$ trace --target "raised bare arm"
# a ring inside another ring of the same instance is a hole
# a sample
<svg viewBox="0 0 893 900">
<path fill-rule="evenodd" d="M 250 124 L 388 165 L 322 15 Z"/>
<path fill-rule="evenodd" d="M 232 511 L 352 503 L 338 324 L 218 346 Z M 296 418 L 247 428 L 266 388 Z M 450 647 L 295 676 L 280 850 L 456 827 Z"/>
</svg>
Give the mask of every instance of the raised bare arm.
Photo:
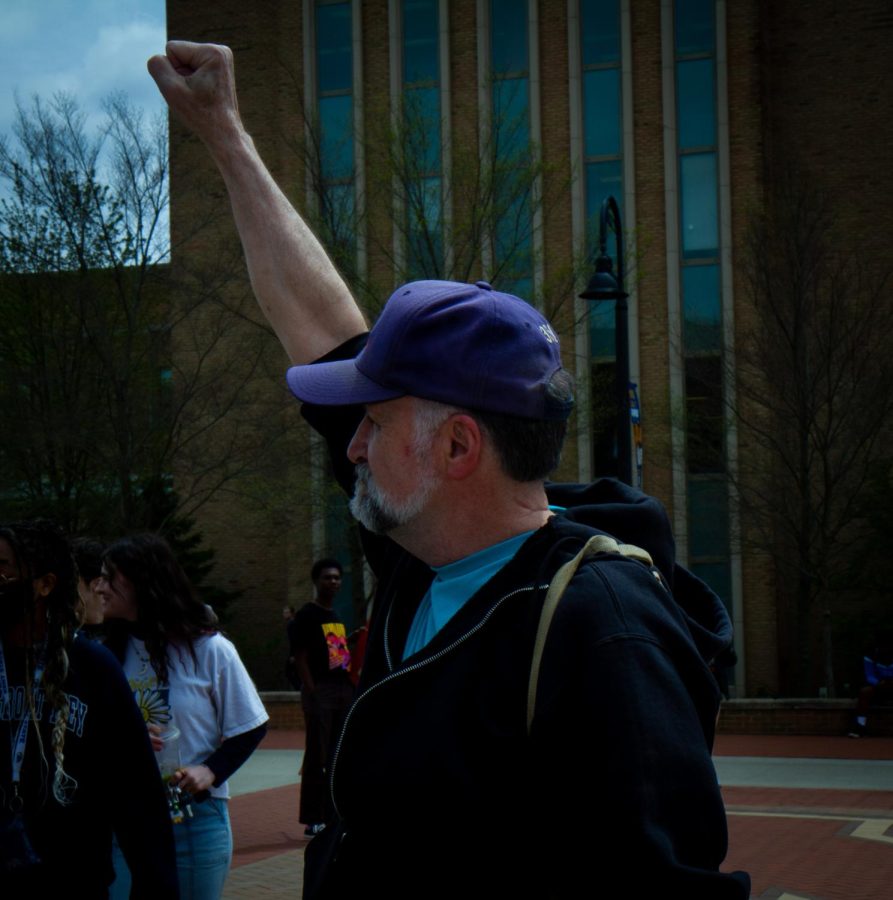
<svg viewBox="0 0 893 900">
<path fill-rule="evenodd" d="M 172 111 L 205 143 L 225 182 L 248 265 L 251 284 L 261 308 L 293 363 L 307 363 L 367 328 L 361 312 L 318 240 L 279 188 L 262 161 L 239 116 L 232 51 L 223 46 L 171 40 L 166 47 L 166 55 L 152 56 L 147 67 Z"/>
</svg>

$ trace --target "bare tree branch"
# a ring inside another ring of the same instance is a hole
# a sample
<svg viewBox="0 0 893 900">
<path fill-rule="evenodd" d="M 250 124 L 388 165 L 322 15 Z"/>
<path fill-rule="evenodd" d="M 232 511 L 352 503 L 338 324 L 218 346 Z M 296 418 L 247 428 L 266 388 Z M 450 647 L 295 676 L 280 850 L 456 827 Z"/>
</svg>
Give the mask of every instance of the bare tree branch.
<svg viewBox="0 0 893 900">
<path fill-rule="evenodd" d="M 6 424 L 0 455 L 0 492 L 5 513 L 51 514 L 72 531 L 86 529 L 109 535 L 140 528 L 155 528 L 159 486 L 169 491 L 175 473 L 177 505 L 165 517 L 191 514 L 232 479 L 267 466 L 285 429 L 278 412 L 284 399 L 267 386 L 270 341 L 268 330 L 244 327 L 250 301 L 236 285 L 242 261 L 219 251 L 210 264 L 169 266 L 167 129 L 165 117 L 148 121 L 120 95 L 106 99 L 106 125 L 96 136 L 87 132 L 84 117 L 73 98 L 61 94 L 20 107 L 13 135 L 0 141 L 0 307 L 5 325 L 0 336 L 0 396 Z M 227 311 L 240 308 L 241 320 Z"/>
<path fill-rule="evenodd" d="M 862 538 L 861 506 L 872 466 L 888 452 L 884 442 L 893 411 L 893 358 L 888 349 L 893 319 L 890 267 L 863 247 L 847 245 L 835 239 L 835 212 L 814 184 L 791 173 L 773 192 L 771 205 L 754 219 L 741 253 L 741 267 L 754 317 L 739 333 L 735 360 L 737 393 L 733 408 L 742 444 L 740 469 L 736 481 L 751 546 L 772 557 L 778 578 L 782 613 L 791 617 L 800 646 L 784 650 L 799 660 L 799 690 L 815 689 L 810 643 L 817 612 L 825 617 L 822 681 L 834 692 L 831 638 L 832 606 L 835 578 L 848 567 L 850 556 Z"/>
</svg>

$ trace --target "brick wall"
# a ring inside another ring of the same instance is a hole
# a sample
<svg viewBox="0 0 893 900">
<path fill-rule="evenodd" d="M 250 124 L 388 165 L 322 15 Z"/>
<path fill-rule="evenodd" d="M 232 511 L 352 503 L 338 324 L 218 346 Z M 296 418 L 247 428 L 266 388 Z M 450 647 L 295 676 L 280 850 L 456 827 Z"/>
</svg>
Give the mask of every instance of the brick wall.
<svg viewBox="0 0 893 900">
<path fill-rule="evenodd" d="M 273 729 L 304 729 L 305 725 L 299 692 L 289 691 L 264 691 L 260 693 L 261 699 L 270 717 L 268 728 Z"/>
<path fill-rule="evenodd" d="M 893 138 L 893 92 L 889 91 L 892 17 L 883 0 L 856 0 L 846 6 L 788 1 L 728 0 L 727 12 L 733 263 L 750 213 L 764 201 L 767 185 L 790 157 L 800 158 L 846 200 L 841 223 L 887 249 L 893 241 L 893 167 L 888 165 Z M 312 557 L 306 433 L 294 405 L 285 404 L 279 416 L 293 430 L 275 468 L 249 484 L 234 482 L 224 496 L 199 511 L 199 523 L 219 559 L 214 576 L 222 586 L 245 590 L 228 628 L 261 688 L 283 686 L 281 671 L 285 648 L 279 609 L 287 602 L 299 604 L 308 596 L 307 572 Z M 645 487 L 672 507 L 666 259 L 663 102 L 660 27 L 661 0 L 636 0 L 631 6 L 634 147 L 636 174 L 636 263 L 630 270 L 637 284 L 640 333 L 640 387 L 645 439 Z M 301 160 L 303 69 L 302 3 L 269 3 L 252 7 L 230 0 L 207 3 L 168 3 L 169 36 L 230 43 L 236 56 L 241 112 L 263 155 L 288 195 L 303 205 L 303 168 Z M 568 152 L 567 7 L 565 2 L 539 3 L 543 118 L 543 152 L 549 167 L 545 242 L 547 282 L 567 267 L 571 250 Z M 199 256 L 210 258 L 236 244 L 225 192 L 203 148 L 175 126 L 172 133 L 172 222 L 177 266 Z M 776 692 L 778 685 L 776 586 L 766 556 L 744 551 L 744 629 L 748 691 Z M 477 146 L 476 0 L 454 0 L 449 4 L 453 127 L 457 147 Z M 388 106 L 387 0 L 371 0 L 362 6 L 364 91 L 367 124 L 386 115 Z M 245 275 L 231 290 L 248 315 L 256 315 Z M 734 283 L 736 322 L 747 324 L 749 309 L 737 274 Z M 369 272 L 376 284 L 389 281 L 385 259 L 372 255 Z M 271 336 L 268 358 L 272 370 L 284 368 L 285 358 Z M 565 327 L 570 295 L 550 299 Z M 368 225 L 387 235 L 387 217 L 372 209 Z M 195 221 L 209 221 L 214 226 L 199 239 L 191 237 Z M 571 452 L 564 473 L 574 469 Z"/>
<path fill-rule="evenodd" d="M 806 698 L 802 699 L 749 699 L 725 701 L 722 705 L 717 726 L 718 733 L 729 734 L 787 734 L 810 735 L 845 735 L 852 723 L 855 700 L 826 700 Z M 887 707 L 873 712 L 869 719 L 869 733 L 873 736 L 893 736 L 893 708 Z"/>
<path fill-rule="evenodd" d="M 790 700 L 732 700 L 724 702 L 719 717 L 717 731 L 722 734 L 786 734 L 809 735 L 841 735 L 846 733 L 851 723 L 854 704 L 852 700 L 835 700 L 794 699 Z M 261 697 L 270 716 L 269 727 L 275 729 L 304 729 L 304 720 L 298 692 L 262 692 Z M 884 708 L 874 712 L 869 721 L 869 733 L 873 736 L 893 736 L 893 708 Z"/>
</svg>

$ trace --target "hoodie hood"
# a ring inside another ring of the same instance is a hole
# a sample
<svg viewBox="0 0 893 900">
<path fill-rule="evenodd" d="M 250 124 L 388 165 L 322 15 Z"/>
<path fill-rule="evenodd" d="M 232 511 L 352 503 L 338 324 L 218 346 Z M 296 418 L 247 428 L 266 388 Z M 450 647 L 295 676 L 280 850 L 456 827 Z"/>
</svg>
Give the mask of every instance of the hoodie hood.
<svg viewBox="0 0 893 900">
<path fill-rule="evenodd" d="M 674 587 L 675 543 L 666 510 L 658 500 L 613 478 L 603 478 L 587 484 L 546 483 L 546 490 L 550 504 L 565 508 L 565 518 L 605 532 L 622 542 L 633 544 L 647 550 L 669 585 Z"/>
<path fill-rule="evenodd" d="M 633 544 L 647 550 L 672 591 L 673 598 L 685 616 L 691 635 L 702 658 L 709 663 L 733 644 L 732 622 L 722 601 L 709 586 L 675 561 L 675 543 L 666 510 L 659 501 L 630 486 L 611 478 L 603 478 L 589 484 L 546 483 L 546 490 L 550 504 L 565 508 L 561 518 L 605 532 L 621 542 Z"/>
</svg>

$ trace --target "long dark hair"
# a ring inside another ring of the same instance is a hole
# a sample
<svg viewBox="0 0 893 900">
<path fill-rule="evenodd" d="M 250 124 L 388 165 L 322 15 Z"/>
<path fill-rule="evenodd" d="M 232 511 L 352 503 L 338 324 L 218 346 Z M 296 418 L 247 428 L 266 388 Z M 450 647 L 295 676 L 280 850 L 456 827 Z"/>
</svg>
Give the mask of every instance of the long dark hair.
<svg viewBox="0 0 893 900">
<path fill-rule="evenodd" d="M 55 575 L 55 582 L 44 600 L 46 621 L 45 634 L 45 669 L 40 685 L 50 709 L 56 714 L 51 734 L 52 749 L 55 761 L 52 794 L 61 805 L 68 803 L 77 784 L 64 770 L 64 747 L 70 701 L 62 688 L 69 672 L 69 652 L 77 626 L 76 606 L 78 601 L 76 569 L 67 537 L 56 525 L 46 520 L 31 520 L 0 525 L 0 537 L 8 542 L 14 554 L 20 578 L 29 582 L 46 575 Z M 37 737 L 44 766 L 46 761 L 36 708 L 33 675 L 37 660 L 37 604 L 28 603 L 23 621 L 26 655 L 25 680 L 26 699 Z M 48 722 L 52 717 L 48 712 L 43 716 Z"/>
<path fill-rule="evenodd" d="M 197 663 L 194 644 L 200 636 L 217 632 L 217 617 L 211 608 L 199 600 L 167 542 L 156 534 L 144 534 L 118 539 L 107 548 L 104 561 L 110 582 L 116 571 L 120 571 L 131 583 L 134 589 L 137 610 L 136 631 L 144 641 L 153 668 L 160 683 L 168 683 L 167 648 L 171 643 L 181 650 L 185 647 Z"/>
</svg>

